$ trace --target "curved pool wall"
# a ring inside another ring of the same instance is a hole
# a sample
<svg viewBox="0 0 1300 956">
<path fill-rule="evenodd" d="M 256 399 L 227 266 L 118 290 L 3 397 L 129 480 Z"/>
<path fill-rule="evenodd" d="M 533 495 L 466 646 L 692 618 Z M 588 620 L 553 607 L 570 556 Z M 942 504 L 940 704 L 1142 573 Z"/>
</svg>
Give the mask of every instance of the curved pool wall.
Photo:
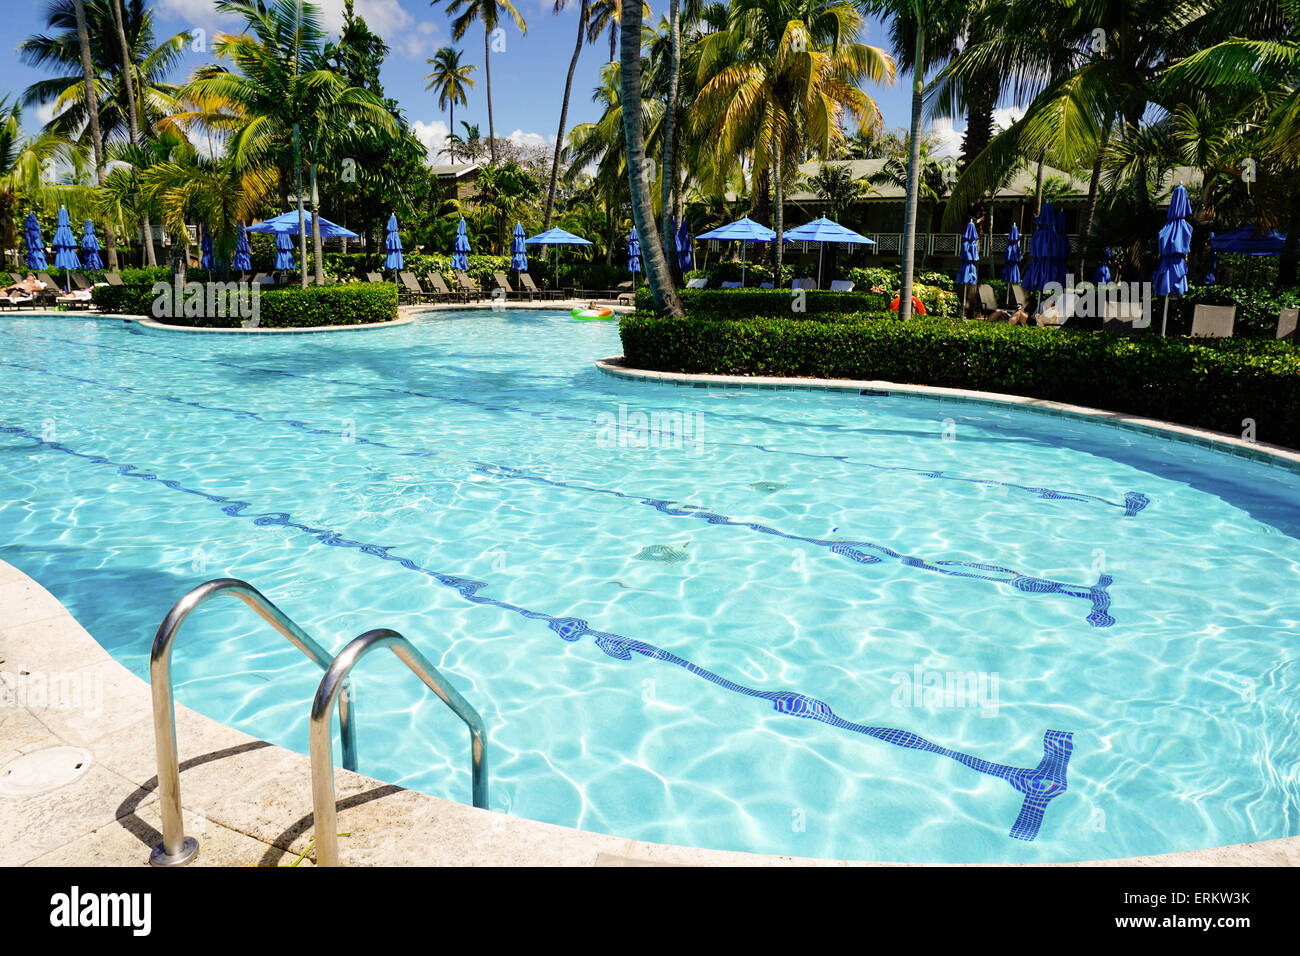
<svg viewBox="0 0 1300 956">
<path fill-rule="evenodd" d="M 0 555 L 47 584 L 119 660 L 141 673 L 149 637 L 166 608 L 188 585 L 225 573 L 254 581 L 333 649 L 368 626 L 391 625 L 413 637 L 483 713 L 493 738 L 493 805 L 525 816 L 643 839 L 808 856 L 955 861 L 1098 859 L 1265 839 L 1295 833 L 1295 603 L 1284 587 L 1299 565 L 1294 473 L 1181 443 L 1007 409 L 960 409 L 939 419 L 933 403 L 897 396 L 675 391 L 606 378 L 589 364 L 617 344 L 614 326 L 540 313 L 444 315 L 403 328 L 313 340 L 182 336 L 64 318 L 3 322 L 5 487 Z M 313 674 L 237 613 L 198 620 L 177 660 L 180 700 L 247 731 L 302 750 Z M 456 799 L 469 790 L 460 732 L 395 669 L 377 664 L 359 683 L 363 772 Z M 927 698 L 928 681 L 972 677 L 972 702 Z"/>
</svg>

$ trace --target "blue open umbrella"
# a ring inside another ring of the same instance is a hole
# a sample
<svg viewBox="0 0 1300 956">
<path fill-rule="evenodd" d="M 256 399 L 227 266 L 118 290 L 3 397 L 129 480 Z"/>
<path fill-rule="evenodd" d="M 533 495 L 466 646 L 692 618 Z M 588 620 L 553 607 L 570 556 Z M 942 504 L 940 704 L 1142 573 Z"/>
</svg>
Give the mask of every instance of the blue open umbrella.
<svg viewBox="0 0 1300 956">
<path fill-rule="evenodd" d="M 581 245 L 593 245 L 590 241 L 568 232 L 558 227 L 554 227 L 546 231 L 525 240 L 526 244 L 536 244 L 546 246 Z M 556 268 L 558 268 L 558 248 L 556 254 Z"/>
<path fill-rule="evenodd" d="M 1215 273 L 1218 263 L 1218 253 L 1215 247 L 1215 234 L 1211 232 L 1210 241 L 1210 249 L 1209 258 L 1203 281 L 1205 285 L 1215 285 L 1217 280 Z"/>
<path fill-rule="evenodd" d="M 295 262 L 293 254 L 293 242 L 291 234 L 287 232 L 277 232 L 275 240 L 276 255 L 274 265 L 275 271 L 291 271 L 295 269 Z"/>
<path fill-rule="evenodd" d="M 462 216 L 457 227 L 451 264 L 453 269 L 463 272 L 468 271 L 468 257 L 471 252 L 465 221 Z"/>
<path fill-rule="evenodd" d="M 81 265 L 77 252 L 77 241 L 71 229 L 69 215 L 65 207 L 60 207 L 57 226 L 52 241 L 52 245 L 55 251 L 54 268 L 66 270 L 80 269 Z M 65 292 L 68 284 L 65 271 Z"/>
<path fill-rule="evenodd" d="M 1113 255 L 1109 246 L 1102 248 L 1099 258 L 1096 269 L 1094 273 L 1094 282 L 1098 284 L 1106 284 L 1112 282 L 1112 271 L 1111 267 Z"/>
<path fill-rule="evenodd" d="M 1187 190 L 1180 184 L 1173 190 L 1167 214 L 1167 221 L 1158 234 L 1157 245 L 1160 259 L 1152 278 L 1154 294 L 1164 296 L 1164 311 L 1162 319 L 1162 337 L 1166 334 L 1169 295 L 1184 295 L 1188 287 L 1186 258 L 1190 250 L 1193 227 L 1186 219 L 1192 214 Z"/>
<path fill-rule="evenodd" d="M 692 269 L 693 265 L 692 244 L 685 221 L 684 220 L 676 234 L 676 242 L 679 267 L 683 273 Z"/>
<path fill-rule="evenodd" d="M 237 235 L 230 267 L 235 271 L 242 272 L 251 271 L 251 250 L 244 225 L 241 221 L 237 226 Z"/>
<path fill-rule="evenodd" d="M 211 236 L 207 228 L 206 224 L 202 224 L 200 228 L 201 233 L 200 244 L 201 253 L 199 267 L 204 270 L 211 271 L 214 266 L 213 244 Z"/>
<path fill-rule="evenodd" d="M 822 269 L 822 253 L 826 243 L 863 244 L 875 244 L 873 240 L 859 234 L 825 217 L 822 217 L 782 233 L 784 240 L 788 242 L 798 241 L 818 243 L 819 250 L 818 286 L 821 287 Z"/>
<path fill-rule="evenodd" d="M 85 269 L 98 270 L 103 269 L 103 262 L 100 253 L 100 245 L 95 234 L 92 220 L 86 218 L 81 242 L 82 258 Z"/>
<path fill-rule="evenodd" d="M 1020 244 L 1021 236 L 1017 226 L 1012 224 L 1008 237 L 1005 255 L 1005 263 L 1002 273 L 1003 281 L 1009 285 L 1019 284 L 1021 280 L 1020 264 L 1022 260 L 1022 256 Z"/>
<path fill-rule="evenodd" d="M 960 251 L 959 267 L 956 279 L 958 285 L 968 286 L 977 284 L 978 280 L 979 242 L 978 232 L 972 219 L 970 220 L 963 234 Z"/>
<path fill-rule="evenodd" d="M 385 242 L 385 253 L 384 268 L 395 271 L 403 269 L 404 263 L 403 250 L 395 213 L 391 214 L 386 227 Z"/>
<path fill-rule="evenodd" d="M 634 275 L 634 282 L 637 275 L 641 272 L 640 249 L 640 243 L 635 226 L 633 226 L 628 237 L 628 271 Z"/>
<path fill-rule="evenodd" d="M 519 272 L 528 272 L 528 263 L 525 242 L 526 236 L 521 223 L 517 222 L 513 232 L 511 249 L 512 257 L 511 268 Z"/>
<path fill-rule="evenodd" d="M 746 217 L 697 236 L 701 240 L 738 241 L 742 243 L 742 286 L 744 282 L 746 263 L 745 244 L 751 242 L 773 242 L 776 238 L 776 233 Z"/>
<path fill-rule="evenodd" d="M 246 227 L 248 232 L 298 235 L 298 212 L 294 210 Z M 320 219 L 320 230 L 322 239 L 347 238 L 360 238 L 357 234 L 322 217 Z M 303 218 L 304 229 L 310 234 L 312 228 L 313 217 L 311 212 L 304 211 Z"/>
</svg>

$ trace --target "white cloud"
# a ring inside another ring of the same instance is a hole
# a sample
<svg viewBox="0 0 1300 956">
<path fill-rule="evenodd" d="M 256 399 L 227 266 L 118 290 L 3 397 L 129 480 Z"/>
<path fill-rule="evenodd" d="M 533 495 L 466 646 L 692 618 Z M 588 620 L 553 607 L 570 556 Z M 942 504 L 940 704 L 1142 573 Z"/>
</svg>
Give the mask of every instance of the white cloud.
<svg viewBox="0 0 1300 956">
<path fill-rule="evenodd" d="M 448 163 L 448 157 L 440 154 L 444 147 L 449 133 L 449 129 L 445 121 L 437 120 L 427 123 L 421 120 L 416 120 L 411 125 L 412 132 L 425 146 L 427 153 L 426 162 L 432 165 Z"/>
<path fill-rule="evenodd" d="M 1025 112 L 1025 108 L 1020 105 L 1003 108 L 995 109 L 993 114 L 994 130 L 1003 130 L 1008 128 L 1015 122 L 1022 118 Z"/>
<path fill-rule="evenodd" d="M 935 119 L 928 132 L 935 142 L 934 155 L 943 156 L 954 156 L 960 153 L 961 147 L 962 133 L 954 129 L 953 121 L 949 118 Z"/>
<path fill-rule="evenodd" d="M 538 133 L 526 132 L 521 129 L 517 129 L 503 138 L 507 139 L 521 146 L 538 146 L 552 149 L 556 140 L 555 135 L 547 136 Z"/>
</svg>

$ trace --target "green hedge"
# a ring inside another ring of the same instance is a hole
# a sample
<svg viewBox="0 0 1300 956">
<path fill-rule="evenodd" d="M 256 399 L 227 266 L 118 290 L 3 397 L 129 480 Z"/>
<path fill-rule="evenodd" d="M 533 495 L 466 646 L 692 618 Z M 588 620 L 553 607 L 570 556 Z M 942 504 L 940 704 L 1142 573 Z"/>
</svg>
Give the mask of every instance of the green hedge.
<svg viewBox="0 0 1300 956">
<path fill-rule="evenodd" d="M 682 289 L 678 290 L 684 307 L 692 317 L 719 319 L 745 318 L 757 316 L 803 319 L 828 314 L 844 314 L 888 309 L 890 298 L 884 295 L 867 292 L 833 292 L 807 289 L 804 297 L 805 313 L 792 312 L 793 297 L 790 289 Z M 653 297 L 647 285 L 636 290 L 636 307 L 641 311 L 653 312 Z"/>
<path fill-rule="evenodd" d="M 1257 439 L 1300 449 L 1300 350 L 1288 342 L 1141 337 L 921 318 L 907 322 L 867 317 L 836 322 L 755 319 L 730 321 L 669 318 L 639 314 L 624 317 L 619 327 L 629 367 L 675 372 L 864 379 L 1001 392 L 1140 415 L 1240 435 L 1246 418 L 1255 420 Z"/>
<path fill-rule="evenodd" d="M 265 328 L 293 328 L 378 323 L 396 320 L 398 313 L 397 289 L 389 283 L 343 283 L 317 287 L 268 289 L 260 292 L 258 326 Z M 102 311 L 124 314 L 154 316 L 154 280 L 143 282 L 132 280 L 123 272 L 124 286 L 97 286 L 92 293 L 93 302 Z M 233 328 L 241 325 L 243 318 L 238 315 L 165 316 L 158 319 L 167 324 L 191 327 Z"/>
</svg>

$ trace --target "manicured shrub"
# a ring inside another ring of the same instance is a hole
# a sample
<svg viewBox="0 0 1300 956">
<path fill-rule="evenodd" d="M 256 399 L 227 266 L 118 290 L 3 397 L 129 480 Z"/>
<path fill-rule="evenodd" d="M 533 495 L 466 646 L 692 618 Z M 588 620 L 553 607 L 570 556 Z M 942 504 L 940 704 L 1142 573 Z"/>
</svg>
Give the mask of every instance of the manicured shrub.
<svg viewBox="0 0 1300 956">
<path fill-rule="evenodd" d="M 619 327 L 628 366 L 673 372 L 863 379 L 1009 393 L 1139 415 L 1240 435 L 1244 419 L 1254 419 L 1258 440 L 1300 448 L 1300 350 L 1290 343 L 1243 340 L 1194 340 L 924 319 L 905 322 L 868 316 L 794 322 L 765 318 L 738 320 L 697 319 L 677 320 L 641 313 L 624 317 Z"/>
<path fill-rule="evenodd" d="M 688 314 L 693 317 L 716 319 L 746 318 L 760 316 L 802 319 L 829 314 L 844 314 L 887 310 L 890 300 L 886 295 L 855 291 L 850 293 L 807 290 L 802 299 L 807 311 L 801 313 L 793 312 L 792 307 L 796 300 L 790 289 L 747 289 L 680 289 L 679 295 Z M 643 286 L 636 291 L 636 306 L 639 310 L 653 311 L 653 300 L 649 287 Z"/>
<path fill-rule="evenodd" d="M 333 285 L 268 289 L 260 292 L 258 326 L 264 328 L 298 328 L 314 326 L 352 325 L 393 321 L 398 315 L 396 287 L 387 283 L 342 283 Z M 101 311 L 154 317 L 155 283 L 128 282 L 124 272 L 124 286 L 99 286 L 92 291 L 92 298 Z M 198 316 L 176 315 L 157 319 L 167 324 L 192 327 L 233 328 L 241 325 L 244 316 L 207 314 Z"/>
</svg>

